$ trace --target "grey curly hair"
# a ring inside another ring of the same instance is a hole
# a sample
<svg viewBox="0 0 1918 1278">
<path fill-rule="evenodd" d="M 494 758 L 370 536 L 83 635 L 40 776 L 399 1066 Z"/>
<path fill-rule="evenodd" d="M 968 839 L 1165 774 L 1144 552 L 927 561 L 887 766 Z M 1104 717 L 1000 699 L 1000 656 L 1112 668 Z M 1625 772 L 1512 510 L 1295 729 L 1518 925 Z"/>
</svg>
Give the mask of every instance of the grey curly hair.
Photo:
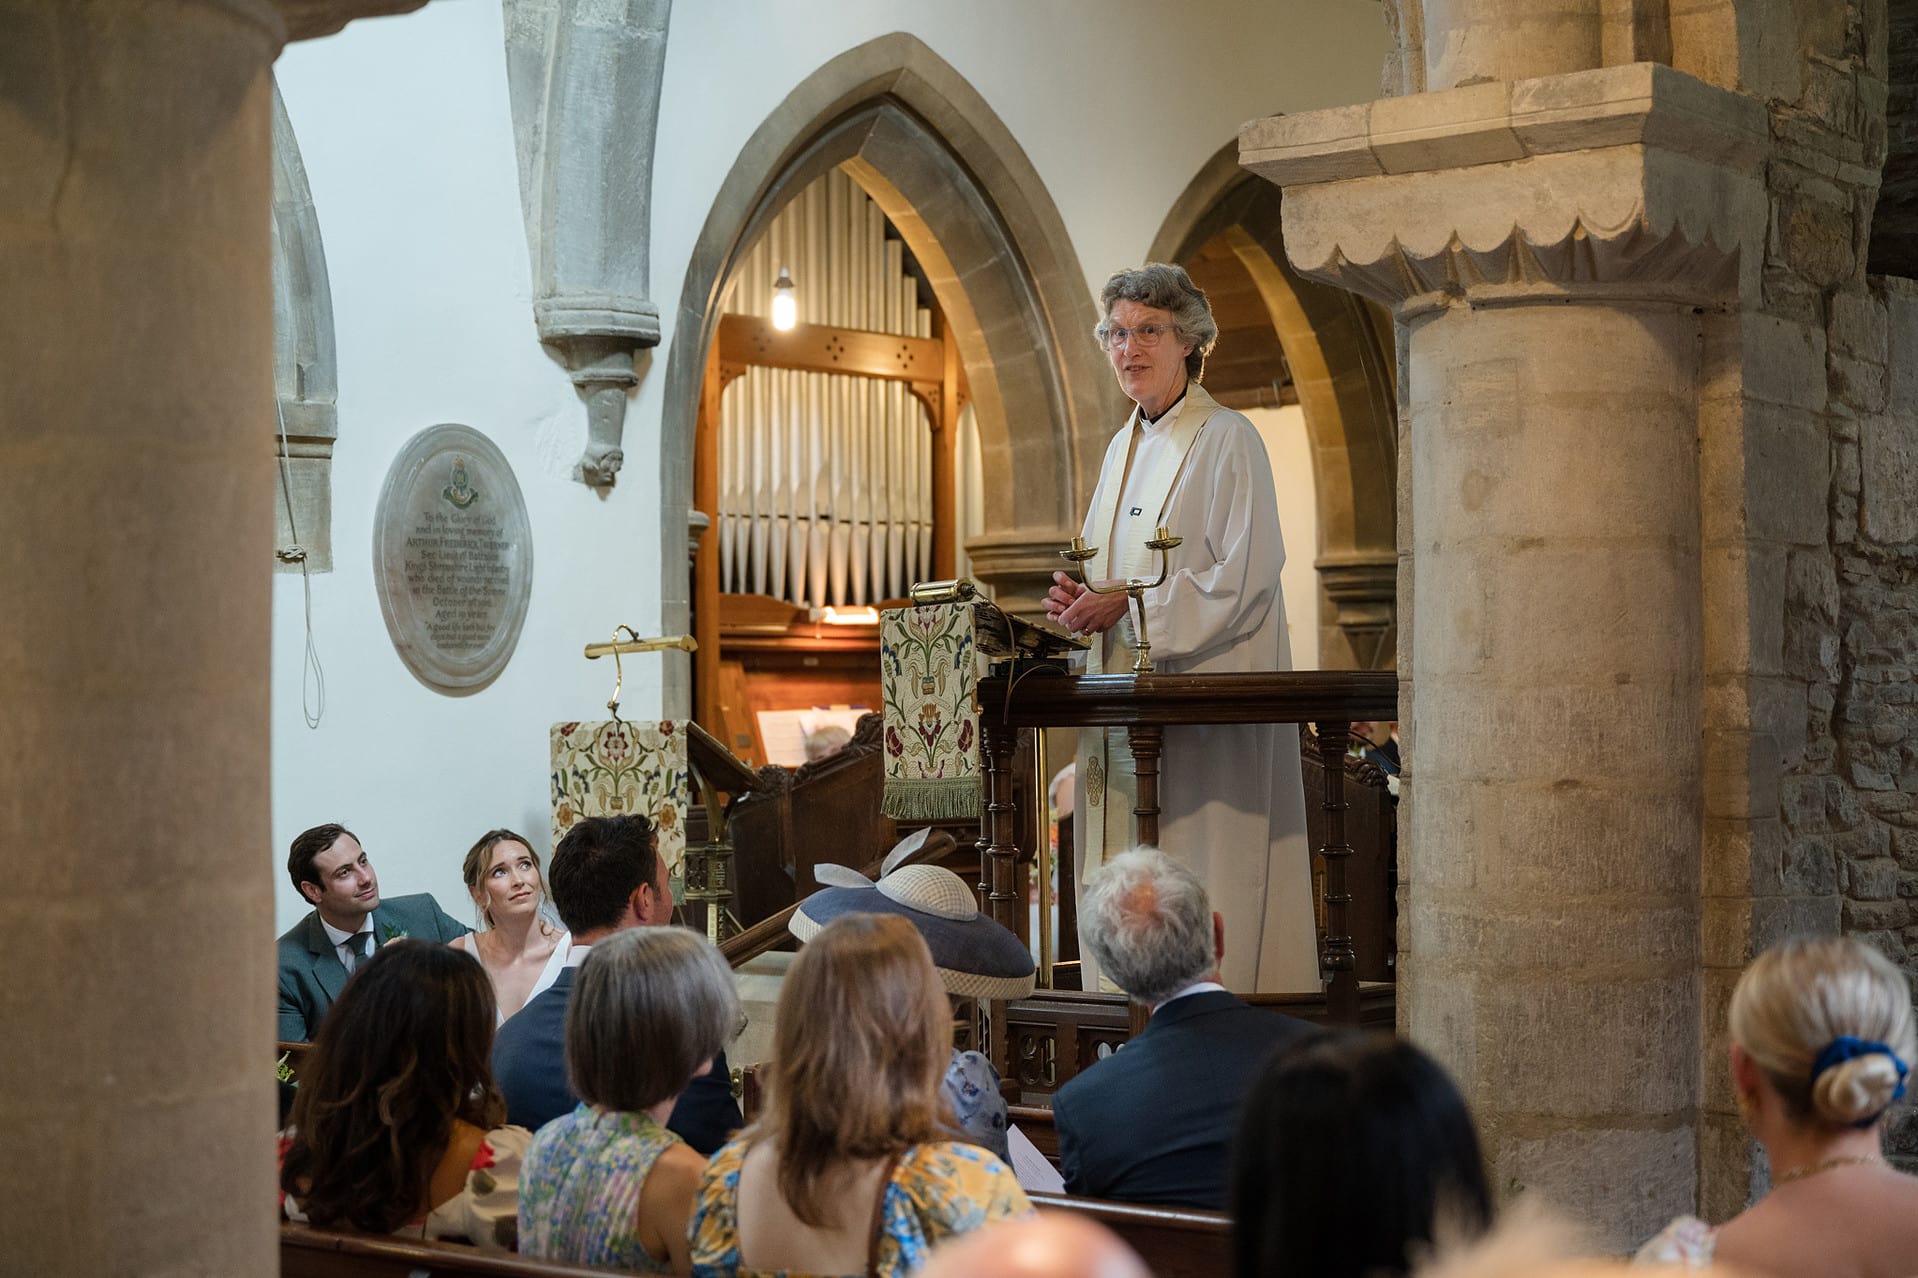
<svg viewBox="0 0 1918 1278">
<path fill-rule="evenodd" d="M 1114 272 L 1101 290 L 1102 319 L 1094 334 L 1103 347 L 1111 326 L 1110 317 L 1113 306 L 1121 299 L 1172 312 L 1174 327 L 1181 344 L 1189 344 L 1193 348 L 1186 358 L 1187 375 L 1194 381 L 1202 380 L 1204 361 L 1216 344 L 1219 331 L 1207 298 L 1181 266 L 1165 263 L 1147 263 L 1142 267 Z"/>
<path fill-rule="evenodd" d="M 1212 911 L 1204 886 L 1190 869 L 1154 847 L 1140 847 L 1115 856 L 1084 879 L 1079 916 L 1079 938 L 1103 971 L 1124 991 L 1142 1003 L 1156 1004 L 1210 974 L 1217 959 L 1213 948 Z"/>
</svg>

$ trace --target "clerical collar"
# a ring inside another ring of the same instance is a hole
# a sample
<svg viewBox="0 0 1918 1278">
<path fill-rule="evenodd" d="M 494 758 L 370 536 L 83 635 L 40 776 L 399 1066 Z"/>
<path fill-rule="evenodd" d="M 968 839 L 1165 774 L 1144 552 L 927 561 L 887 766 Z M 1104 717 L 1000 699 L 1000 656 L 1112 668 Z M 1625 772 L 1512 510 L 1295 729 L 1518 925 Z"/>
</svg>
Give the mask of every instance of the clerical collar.
<svg viewBox="0 0 1918 1278">
<path fill-rule="evenodd" d="M 1138 406 L 1138 416 L 1141 424 L 1149 427 L 1156 425 L 1170 416 L 1178 409 L 1189 391 L 1189 381 L 1187 389 L 1164 410 L 1156 415 L 1148 416 L 1142 406 Z"/>
</svg>

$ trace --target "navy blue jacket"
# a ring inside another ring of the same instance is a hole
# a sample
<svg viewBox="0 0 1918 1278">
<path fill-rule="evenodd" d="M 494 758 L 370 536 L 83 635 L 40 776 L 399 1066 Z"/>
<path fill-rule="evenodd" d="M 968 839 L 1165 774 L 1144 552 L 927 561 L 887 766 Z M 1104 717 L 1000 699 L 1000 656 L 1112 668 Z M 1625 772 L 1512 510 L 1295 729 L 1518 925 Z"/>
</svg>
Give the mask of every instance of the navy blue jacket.
<svg viewBox="0 0 1918 1278">
<path fill-rule="evenodd" d="M 507 1122 L 535 1130 L 556 1118 L 572 1112 L 579 1102 L 568 1083 L 564 1052 L 564 1029 L 566 1012 L 577 967 L 563 968 L 552 984 L 501 1025 L 493 1043 L 492 1065 L 496 1082 L 508 1105 Z M 693 1079 L 673 1109 L 666 1125 L 702 1155 L 712 1155 L 744 1121 L 731 1092 L 730 1068 L 722 1051 L 708 1072 Z"/>
<path fill-rule="evenodd" d="M 1141 1034 L 1067 1082 L 1053 1097 L 1062 1171 L 1068 1193 L 1129 1202 L 1226 1210 L 1230 1149 L 1243 1101 L 1265 1065 L 1279 1049 L 1315 1031 L 1306 1021 L 1249 1006 L 1228 991 L 1207 991 L 1178 998 L 1157 1010 Z"/>
</svg>

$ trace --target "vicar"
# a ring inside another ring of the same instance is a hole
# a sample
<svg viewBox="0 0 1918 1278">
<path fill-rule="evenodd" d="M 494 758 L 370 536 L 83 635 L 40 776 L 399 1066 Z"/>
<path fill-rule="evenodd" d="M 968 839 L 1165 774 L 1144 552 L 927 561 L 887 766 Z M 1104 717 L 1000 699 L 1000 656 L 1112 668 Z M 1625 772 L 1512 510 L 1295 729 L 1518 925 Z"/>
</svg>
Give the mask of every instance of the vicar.
<svg viewBox="0 0 1918 1278">
<path fill-rule="evenodd" d="M 1283 550 L 1271 467 L 1263 441 L 1248 418 L 1215 402 L 1198 383 L 1218 330 L 1205 295 L 1179 266 L 1155 263 L 1112 275 L 1101 292 L 1104 319 L 1094 331 L 1135 409 L 1109 446 L 1081 536 L 1100 553 L 1082 567 L 1093 582 L 1157 578 L 1159 555 L 1144 545 L 1161 525 L 1184 541 L 1170 552 L 1170 576 L 1142 599 L 1155 672 L 1179 674 L 1289 670 L 1290 650 L 1280 585 Z M 1221 979 L 1237 991 L 1301 991 L 1320 988 L 1297 732 L 1291 724 L 1173 726 L 1164 734 L 1159 845 L 1198 873 L 1236 942 Z M 1136 782 L 1124 728 L 1083 731 L 1077 773 L 1078 883 L 1112 855 L 1139 842 L 1132 815 Z M 1126 595 L 1090 593 L 1061 571 L 1047 599 L 1047 614 L 1071 632 L 1104 636 L 1089 652 L 1088 673 L 1129 671 L 1137 641 Z M 1095 965 L 1087 955 L 1086 988 L 1097 988 Z"/>
</svg>

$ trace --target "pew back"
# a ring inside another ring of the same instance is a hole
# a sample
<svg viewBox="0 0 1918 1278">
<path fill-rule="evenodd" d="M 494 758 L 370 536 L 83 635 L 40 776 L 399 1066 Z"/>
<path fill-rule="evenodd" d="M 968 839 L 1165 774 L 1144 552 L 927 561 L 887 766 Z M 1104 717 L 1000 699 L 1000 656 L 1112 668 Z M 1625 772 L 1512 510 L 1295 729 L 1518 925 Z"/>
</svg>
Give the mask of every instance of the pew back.
<svg viewBox="0 0 1918 1278">
<path fill-rule="evenodd" d="M 484 1252 L 464 1244 L 335 1233 L 285 1222 L 281 1225 L 280 1264 L 281 1278 L 603 1278 L 608 1271 L 512 1255 Z M 1037 1193 L 1030 1196 L 1039 1209 L 1069 1211 L 1091 1218 L 1113 1230 L 1142 1257 L 1157 1278 L 1214 1278 L 1232 1271 L 1230 1221 L 1222 1214 L 1175 1207 L 1156 1207 Z"/>
<path fill-rule="evenodd" d="M 608 1271 L 485 1251 L 464 1244 L 337 1233 L 292 1223 L 281 1224 L 280 1271 L 282 1278 L 604 1278 Z"/>
<path fill-rule="evenodd" d="M 1144 1027 L 1144 1009 L 1117 993 L 1038 989 L 1028 998 L 993 1004 L 994 1023 L 1005 1031 L 991 1035 L 991 1055 L 1013 1103 L 1031 1106 L 1049 1106 L 1051 1094 L 1068 1080 L 1117 1048 Z M 1317 991 L 1294 993 L 1250 993 L 1240 995 L 1247 1003 L 1318 1024 L 1331 1024 L 1326 995 Z M 1360 984 L 1360 1027 L 1390 1032 L 1395 1024 L 1396 990 L 1392 983 Z"/>
<path fill-rule="evenodd" d="M 1158 1207 L 1033 1192 L 1029 1197 L 1038 1209 L 1070 1211 L 1088 1217 L 1110 1228 L 1138 1253 L 1156 1278 L 1222 1278 L 1234 1270 L 1229 1217 L 1219 1213 L 1179 1207 Z"/>
</svg>

